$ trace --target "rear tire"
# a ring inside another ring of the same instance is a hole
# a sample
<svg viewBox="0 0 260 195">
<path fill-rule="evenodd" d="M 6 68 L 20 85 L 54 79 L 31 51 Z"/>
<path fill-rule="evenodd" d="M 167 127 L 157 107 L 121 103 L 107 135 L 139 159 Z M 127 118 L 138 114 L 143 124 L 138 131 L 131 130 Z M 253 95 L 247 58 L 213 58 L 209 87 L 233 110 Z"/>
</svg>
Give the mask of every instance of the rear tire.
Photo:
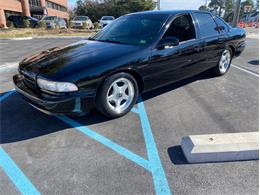
<svg viewBox="0 0 260 195">
<path fill-rule="evenodd" d="M 139 93 L 138 85 L 134 77 L 127 73 L 118 73 L 111 76 L 107 78 L 99 89 L 97 94 L 96 105 L 97 110 L 104 115 L 109 118 L 117 118 L 122 116 L 128 113 L 132 108 L 137 100 Z"/>
<path fill-rule="evenodd" d="M 230 47 L 227 48 L 223 51 L 219 61 L 217 65 L 213 69 L 214 74 L 217 76 L 221 76 L 225 75 L 228 71 L 230 67 L 232 61 L 233 53 Z"/>
</svg>

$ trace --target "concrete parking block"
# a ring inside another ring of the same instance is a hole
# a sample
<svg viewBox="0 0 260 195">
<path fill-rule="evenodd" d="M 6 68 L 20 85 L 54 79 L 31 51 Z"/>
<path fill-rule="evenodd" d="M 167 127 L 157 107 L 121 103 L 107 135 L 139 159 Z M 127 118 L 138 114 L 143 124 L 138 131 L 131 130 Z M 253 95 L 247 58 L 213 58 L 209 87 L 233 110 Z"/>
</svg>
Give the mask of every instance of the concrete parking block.
<svg viewBox="0 0 260 195">
<path fill-rule="evenodd" d="M 186 158 L 189 163 L 195 163 L 216 162 L 232 161 L 247 160 L 254 160 L 259 159 L 259 139 L 258 141 L 259 133 L 257 132 L 248 132 L 246 133 L 240 133 L 218 134 L 194 135 L 183 137 L 181 143 L 181 147 Z"/>
</svg>

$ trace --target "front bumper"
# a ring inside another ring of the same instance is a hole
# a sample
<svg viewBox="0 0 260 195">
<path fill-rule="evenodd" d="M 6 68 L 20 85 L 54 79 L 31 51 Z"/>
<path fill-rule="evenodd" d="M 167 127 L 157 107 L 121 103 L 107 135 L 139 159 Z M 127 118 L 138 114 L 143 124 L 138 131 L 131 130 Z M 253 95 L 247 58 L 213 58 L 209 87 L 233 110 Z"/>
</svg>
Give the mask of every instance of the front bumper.
<svg viewBox="0 0 260 195">
<path fill-rule="evenodd" d="M 57 95 L 48 94 L 43 92 L 39 89 L 32 89 L 26 85 L 24 81 L 22 76 L 20 74 L 13 76 L 13 81 L 17 92 L 22 95 L 25 100 L 34 107 L 48 114 L 56 115 L 63 114 L 74 114 L 76 115 L 89 112 L 94 106 L 95 101 L 95 96 L 96 92 L 92 90 L 86 91 L 81 91 L 67 94 Z"/>
</svg>

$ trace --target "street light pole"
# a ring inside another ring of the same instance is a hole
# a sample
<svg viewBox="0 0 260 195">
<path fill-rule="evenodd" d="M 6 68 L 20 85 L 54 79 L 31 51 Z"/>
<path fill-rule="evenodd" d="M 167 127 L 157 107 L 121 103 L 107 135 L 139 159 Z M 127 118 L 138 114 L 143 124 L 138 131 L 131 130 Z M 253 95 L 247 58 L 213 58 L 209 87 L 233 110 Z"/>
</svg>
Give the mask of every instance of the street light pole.
<svg viewBox="0 0 260 195">
<path fill-rule="evenodd" d="M 234 10 L 234 15 L 232 25 L 234 27 L 236 27 L 239 19 L 240 9 L 241 0 L 236 0 Z"/>
</svg>

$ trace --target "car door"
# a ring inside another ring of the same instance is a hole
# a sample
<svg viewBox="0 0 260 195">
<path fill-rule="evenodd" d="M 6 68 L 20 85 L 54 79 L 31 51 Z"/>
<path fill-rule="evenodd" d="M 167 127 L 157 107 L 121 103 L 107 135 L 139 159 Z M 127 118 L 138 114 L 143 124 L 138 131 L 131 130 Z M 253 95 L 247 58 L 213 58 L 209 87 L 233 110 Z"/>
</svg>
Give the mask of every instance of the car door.
<svg viewBox="0 0 260 195">
<path fill-rule="evenodd" d="M 163 49 L 155 47 L 152 51 L 149 66 L 149 77 L 146 78 L 146 82 L 147 88 L 154 88 L 174 82 L 198 73 L 203 69 L 203 62 L 205 58 L 203 46 L 200 40 L 197 36 L 196 29 L 195 25 L 194 25 L 192 16 L 190 13 L 186 13 L 174 17 L 170 23 L 165 26 L 169 26 L 165 33 L 163 33 L 162 40 L 166 37 L 175 37 L 179 39 L 179 45 L 176 46 L 163 48 Z"/>
<path fill-rule="evenodd" d="M 195 18 L 196 16 L 199 31 L 199 35 L 201 40 L 203 43 L 205 50 L 205 54 L 207 58 L 206 62 L 205 63 L 205 70 L 210 68 L 216 66 L 219 60 L 224 47 L 223 40 L 224 42 L 224 37 L 220 34 L 219 29 L 211 14 L 206 12 L 194 12 Z"/>
<path fill-rule="evenodd" d="M 229 28 L 228 24 L 221 18 L 217 16 L 214 16 L 214 19 L 218 27 L 219 33 L 220 33 L 219 36 L 219 44 L 224 44 L 230 39 Z"/>
<path fill-rule="evenodd" d="M 16 27 L 21 28 L 19 27 L 23 27 L 23 20 L 22 16 L 15 16 L 14 19 Z"/>
</svg>

